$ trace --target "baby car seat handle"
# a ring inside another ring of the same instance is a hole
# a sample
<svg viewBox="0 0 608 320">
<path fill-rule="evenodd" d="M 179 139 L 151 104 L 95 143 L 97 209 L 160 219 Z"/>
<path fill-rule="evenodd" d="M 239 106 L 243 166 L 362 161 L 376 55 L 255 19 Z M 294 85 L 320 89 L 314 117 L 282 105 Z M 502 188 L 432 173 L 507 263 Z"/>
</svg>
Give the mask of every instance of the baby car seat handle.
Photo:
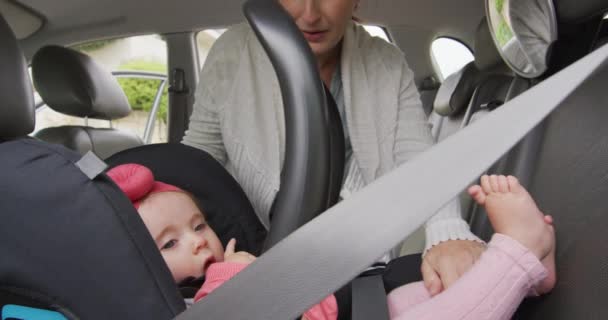
<svg viewBox="0 0 608 320">
<path fill-rule="evenodd" d="M 286 137 L 284 163 L 281 175 L 280 188 L 271 210 L 271 222 L 265 248 L 268 249 L 296 229 L 327 209 L 329 193 L 330 170 L 329 145 L 329 131 L 326 110 L 326 98 L 316 61 L 310 48 L 291 18 L 283 9 L 277 1 L 271 0 L 249 1 L 244 5 L 244 12 L 246 17 L 266 52 L 275 70 L 282 94 L 284 108 Z"/>
</svg>

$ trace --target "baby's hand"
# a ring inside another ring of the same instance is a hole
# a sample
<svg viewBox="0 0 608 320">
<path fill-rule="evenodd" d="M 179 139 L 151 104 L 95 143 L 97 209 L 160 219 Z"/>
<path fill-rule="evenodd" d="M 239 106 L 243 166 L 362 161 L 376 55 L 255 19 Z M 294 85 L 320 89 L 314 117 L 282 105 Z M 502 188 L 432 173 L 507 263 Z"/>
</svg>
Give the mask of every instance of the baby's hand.
<svg viewBox="0 0 608 320">
<path fill-rule="evenodd" d="M 249 253 L 244 251 L 235 252 L 236 241 L 233 237 L 229 242 L 226 247 L 224 255 L 224 262 L 231 262 L 238 263 L 249 264 L 256 260 L 256 257 Z"/>
</svg>

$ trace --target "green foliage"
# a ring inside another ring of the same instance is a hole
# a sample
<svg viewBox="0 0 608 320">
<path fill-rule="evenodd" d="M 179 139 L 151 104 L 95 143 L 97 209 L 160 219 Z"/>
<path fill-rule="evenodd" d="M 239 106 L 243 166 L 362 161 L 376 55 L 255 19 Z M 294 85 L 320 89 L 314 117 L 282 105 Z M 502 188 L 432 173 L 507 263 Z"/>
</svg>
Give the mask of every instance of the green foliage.
<svg viewBox="0 0 608 320">
<path fill-rule="evenodd" d="M 498 29 L 496 33 L 497 42 L 498 41 L 500 46 L 502 47 L 508 43 L 514 36 L 511 30 L 504 20 L 503 20 L 499 22 Z"/>
<path fill-rule="evenodd" d="M 124 91 L 133 110 L 142 110 L 147 112 L 151 111 L 158 88 L 161 82 L 160 80 L 137 78 L 118 78 L 118 81 Z M 142 60 L 132 60 L 118 67 L 118 70 L 139 71 L 144 71 L 161 73 L 166 74 L 167 66 L 161 63 Z M 166 85 L 164 89 L 159 108 L 157 118 L 166 123 L 167 119 L 168 93 L 168 86 Z"/>
<path fill-rule="evenodd" d="M 495 0 L 495 1 L 497 12 L 502 14 L 502 12 L 504 5 L 504 0 Z"/>
<path fill-rule="evenodd" d="M 123 89 L 133 110 L 142 110 L 148 112 L 150 112 L 153 106 L 154 100 L 160 84 L 160 80 L 145 79 L 137 78 L 118 78 L 119 83 Z M 166 122 L 167 116 L 167 107 L 168 103 L 167 86 L 165 87 L 161 100 L 158 112 L 158 119 L 162 119 L 163 122 Z"/>
</svg>

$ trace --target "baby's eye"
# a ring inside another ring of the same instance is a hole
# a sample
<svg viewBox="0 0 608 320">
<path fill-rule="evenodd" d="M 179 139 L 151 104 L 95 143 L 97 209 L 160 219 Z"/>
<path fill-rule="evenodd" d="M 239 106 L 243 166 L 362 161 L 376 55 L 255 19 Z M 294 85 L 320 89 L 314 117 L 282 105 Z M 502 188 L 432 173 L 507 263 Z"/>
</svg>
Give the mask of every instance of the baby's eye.
<svg viewBox="0 0 608 320">
<path fill-rule="evenodd" d="M 194 229 L 196 231 L 200 231 L 204 229 L 205 225 L 204 223 L 200 223 L 202 224 L 198 224 Z"/>
<path fill-rule="evenodd" d="M 173 239 L 171 240 L 170 240 L 161 247 L 161 250 L 168 249 L 169 249 L 175 246 L 177 242 L 178 241 Z"/>
</svg>

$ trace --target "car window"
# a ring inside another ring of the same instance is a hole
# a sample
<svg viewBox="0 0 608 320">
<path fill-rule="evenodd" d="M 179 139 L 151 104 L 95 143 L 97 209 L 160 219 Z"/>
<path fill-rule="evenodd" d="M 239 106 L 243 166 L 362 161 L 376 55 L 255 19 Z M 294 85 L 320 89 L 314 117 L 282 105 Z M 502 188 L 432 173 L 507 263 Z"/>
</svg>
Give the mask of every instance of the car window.
<svg viewBox="0 0 608 320">
<path fill-rule="evenodd" d="M 453 73 L 459 70 L 474 59 L 474 57 L 470 49 L 460 42 L 451 38 L 441 37 L 434 40 L 431 46 L 431 53 L 433 64 L 435 68 L 435 71 L 440 80 L 442 81 Z"/>
<path fill-rule="evenodd" d="M 67 125 L 84 125 L 101 128 L 111 127 L 137 134 L 147 143 L 167 142 L 167 85 L 166 81 L 167 67 L 167 47 L 165 41 L 157 34 L 124 38 L 95 41 L 72 47 L 88 55 L 116 76 L 128 99 L 133 110 L 128 117 L 111 121 L 92 119 L 85 119 L 64 115 L 54 111 L 41 102 L 36 114 L 36 132 L 44 128 Z"/>
</svg>

